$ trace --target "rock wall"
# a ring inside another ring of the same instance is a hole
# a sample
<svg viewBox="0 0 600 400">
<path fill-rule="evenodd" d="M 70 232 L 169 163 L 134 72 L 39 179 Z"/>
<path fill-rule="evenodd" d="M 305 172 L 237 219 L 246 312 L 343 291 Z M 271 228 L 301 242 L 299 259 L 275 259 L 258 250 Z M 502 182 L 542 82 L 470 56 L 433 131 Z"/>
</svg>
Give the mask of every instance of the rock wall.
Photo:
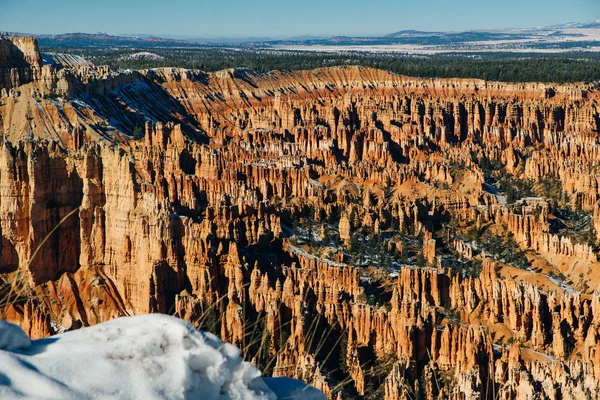
<svg viewBox="0 0 600 400">
<path fill-rule="evenodd" d="M 42 67 L 42 62 L 38 47 L 37 41 L 30 37 L 15 37 L 13 38 L 0 38 L 0 91 L 18 87 L 35 79 L 36 72 Z"/>
</svg>

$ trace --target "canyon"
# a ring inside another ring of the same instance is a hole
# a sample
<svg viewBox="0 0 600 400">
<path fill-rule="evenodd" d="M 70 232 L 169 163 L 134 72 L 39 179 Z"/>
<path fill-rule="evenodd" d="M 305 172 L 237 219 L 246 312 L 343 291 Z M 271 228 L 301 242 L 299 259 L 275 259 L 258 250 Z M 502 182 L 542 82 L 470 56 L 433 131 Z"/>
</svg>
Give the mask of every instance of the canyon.
<svg viewBox="0 0 600 400">
<path fill-rule="evenodd" d="M 597 250 L 600 237 L 600 89 L 592 84 L 521 84 L 459 79 L 418 79 L 356 66 L 259 74 L 241 67 L 212 73 L 174 68 L 115 71 L 71 55 L 41 53 L 34 38 L 0 39 L 0 293 L 2 318 L 18 325 L 32 338 L 40 338 L 130 315 L 162 312 L 180 317 L 242 349 L 243 356 L 271 375 L 303 379 L 333 399 L 360 398 L 576 399 L 600 397 L 600 263 Z"/>
</svg>

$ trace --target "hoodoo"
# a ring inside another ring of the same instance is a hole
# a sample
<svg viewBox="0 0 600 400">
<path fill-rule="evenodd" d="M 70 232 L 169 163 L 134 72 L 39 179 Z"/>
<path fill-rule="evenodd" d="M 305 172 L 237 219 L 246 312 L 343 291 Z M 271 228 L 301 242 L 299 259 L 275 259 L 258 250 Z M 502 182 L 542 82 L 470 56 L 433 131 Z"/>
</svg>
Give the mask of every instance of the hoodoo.
<svg viewBox="0 0 600 400">
<path fill-rule="evenodd" d="M 242 357 L 268 374 L 303 379 L 333 399 L 380 393 L 382 398 L 494 398 L 596 398 L 600 392 L 600 279 L 597 242 L 600 235 L 600 112 L 600 92 L 594 84 L 501 83 L 467 79 L 416 79 L 364 67 L 341 67 L 263 74 L 240 68 L 211 73 L 175 68 L 117 72 L 78 57 L 40 54 L 34 38 L 0 39 L 0 291 L 2 316 L 35 339 L 102 323 L 121 316 L 160 312 L 180 317 L 240 348 Z"/>
</svg>

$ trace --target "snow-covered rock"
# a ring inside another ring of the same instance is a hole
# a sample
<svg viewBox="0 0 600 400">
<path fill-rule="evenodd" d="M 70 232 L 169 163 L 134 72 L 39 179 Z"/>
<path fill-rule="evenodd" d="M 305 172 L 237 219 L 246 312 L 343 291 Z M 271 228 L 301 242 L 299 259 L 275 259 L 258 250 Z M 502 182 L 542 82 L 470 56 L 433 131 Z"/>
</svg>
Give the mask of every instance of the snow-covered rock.
<svg viewBox="0 0 600 400">
<path fill-rule="evenodd" d="M 323 394 L 301 382 L 292 380 L 269 379 L 269 384 L 276 390 L 271 390 L 260 376 L 260 371 L 241 359 L 239 349 L 220 340 L 214 335 L 196 330 L 190 323 L 168 316 L 156 314 L 121 318 L 98 325 L 44 339 L 31 341 L 19 327 L 0 320 L 0 399 L 88 399 L 92 398 L 145 399 L 199 399 L 203 400 L 248 399 L 272 400 L 292 394 L 293 399 L 325 399 Z"/>
</svg>

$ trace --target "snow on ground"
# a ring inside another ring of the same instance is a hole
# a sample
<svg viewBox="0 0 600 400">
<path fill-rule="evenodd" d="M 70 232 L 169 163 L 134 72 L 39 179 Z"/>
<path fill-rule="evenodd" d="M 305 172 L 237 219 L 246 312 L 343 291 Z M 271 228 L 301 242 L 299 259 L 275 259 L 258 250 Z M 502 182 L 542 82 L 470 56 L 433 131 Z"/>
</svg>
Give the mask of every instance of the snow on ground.
<svg viewBox="0 0 600 400">
<path fill-rule="evenodd" d="M 574 294 L 579 293 L 573 287 L 562 281 L 557 279 L 556 278 L 546 274 L 541 274 L 548 278 L 551 282 L 560 287 L 561 289 L 570 294 Z"/>
<path fill-rule="evenodd" d="M 429 55 L 460 52 L 477 53 L 499 52 L 522 53 L 530 53 L 551 54 L 566 53 L 578 51 L 583 52 L 600 52 L 600 46 L 573 47 L 561 48 L 544 48 L 526 47 L 520 48 L 508 45 L 500 47 L 491 42 L 484 46 L 477 46 L 457 45 L 454 47 L 434 45 L 424 46 L 409 44 L 369 45 L 305 45 L 301 44 L 279 45 L 272 46 L 272 50 L 297 51 L 341 53 L 353 52 L 382 53 L 402 53 L 414 55 Z"/>
<path fill-rule="evenodd" d="M 483 189 L 487 191 L 489 193 L 493 195 L 497 198 L 500 205 L 502 206 L 506 206 L 507 202 L 507 198 L 500 193 L 496 188 L 491 185 L 484 183 L 483 185 Z"/>
<path fill-rule="evenodd" d="M 310 184 L 320 189 L 324 189 L 324 188 L 323 184 L 318 181 L 314 179 L 310 179 Z"/>
<path fill-rule="evenodd" d="M 122 56 L 118 59 L 123 60 L 138 60 L 142 59 L 149 60 L 155 60 L 157 61 L 164 60 L 164 57 L 154 53 L 148 52 L 136 52 L 138 53 L 134 53 Z"/>
<path fill-rule="evenodd" d="M 0 351 L 12 351 L 27 348 L 31 346 L 31 342 L 27 335 L 17 326 L 6 322 L 7 321 L 0 320 Z M 1 383 L 1 377 L 0 379 L 0 385 Z"/>
<path fill-rule="evenodd" d="M 88 60 L 80 56 L 71 54 L 61 53 L 41 53 L 42 61 L 43 65 L 50 65 L 61 66 L 69 68 L 84 67 L 88 67 L 92 68 L 94 65 Z"/>
<path fill-rule="evenodd" d="M 335 267 L 346 267 L 349 265 L 340 263 L 334 261 L 311 254 L 307 252 L 301 248 L 290 244 L 289 246 L 290 250 L 295 253 L 307 258 L 317 259 L 317 260 Z"/>
<path fill-rule="evenodd" d="M 555 357 L 526 347 L 521 349 L 524 351 L 528 351 L 536 354 L 551 362 L 556 362 L 559 360 Z M 503 349 L 508 350 L 510 349 L 510 346 L 501 344 L 493 343 L 493 345 L 492 345 L 495 350 L 502 351 Z"/>
<path fill-rule="evenodd" d="M 141 399 L 268 400 L 282 398 L 309 400 L 326 399 L 322 393 L 300 381 L 278 378 L 263 380 L 258 369 L 241 359 L 239 349 L 221 341 L 214 335 L 196 330 L 191 324 L 170 316 L 156 314 L 121 318 L 95 326 L 61 334 L 45 339 L 31 341 L 19 327 L 0 320 L 0 399 Z"/>
<path fill-rule="evenodd" d="M 307 385 L 303 382 L 298 380 L 285 377 L 281 377 L 279 378 L 265 378 L 264 380 L 268 387 L 277 395 L 278 399 L 295 400 L 295 399 L 312 400 L 325 400 L 325 395 L 313 387 Z"/>
</svg>

